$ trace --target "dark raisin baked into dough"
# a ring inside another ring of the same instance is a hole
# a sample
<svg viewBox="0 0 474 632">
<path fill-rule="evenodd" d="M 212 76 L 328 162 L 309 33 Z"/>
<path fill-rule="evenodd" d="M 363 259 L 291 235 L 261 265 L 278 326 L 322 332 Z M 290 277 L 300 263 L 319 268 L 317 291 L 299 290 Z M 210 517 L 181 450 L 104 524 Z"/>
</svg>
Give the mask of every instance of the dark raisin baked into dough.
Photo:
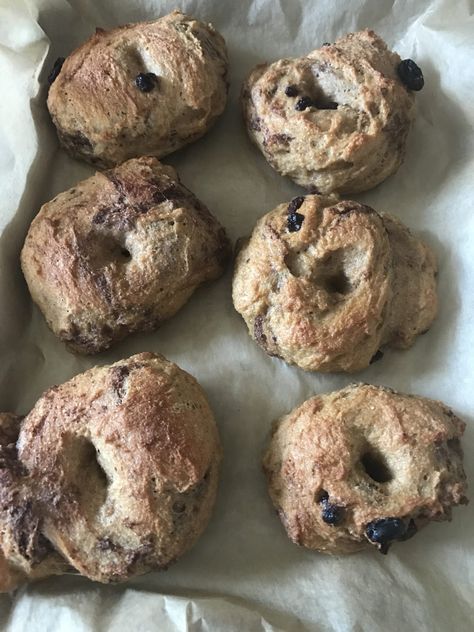
<svg viewBox="0 0 474 632">
<path fill-rule="evenodd" d="M 271 64 L 257 65 L 243 85 L 242 94 L 243 113 L 249 135 L 268 161 L 280 174 L 288 176 L 298 184 L 315 192 L 325 194 L 335 192 L 346 194 L 367 190 L 377 185 L 398 169 L 403 160 L 407 136 L 414 116 L 414 94 L 409 88 L 420 89 L 422 74 L 412 60 L 401 61 L 399 56 L 388 49 L 384 41 L 373 32 L 366 30 L 344 36 L 333 44 L 327 44 L 305 56 L 294 59 L 283 59 Z M 413 67 L 420 72 L 415 78 Z M 408 69 L 406 62 L 414 64 Z"/>
<path fill-rule="evenodd" d="M 385 554 L 393 542 L 409 539 L 430 521 L 450 520 L 453 506 L 466 503 L 466 478 L 463 468 L 460 441 L 465 425 L 447 406 L 437 401 L 396 393 L 390 389 L 368 385 L 351 385 L 345 389 L 311 398 L 277 422 L 263 460 L 270 495 L 290 539 L 297 544 L 325 553 L 340 554 L 375 547 Z"/>
<path fill-rule="evenodd" d="M 208 130 L 224 109 L 227 96 L 227 54 L 224 40 L 210 24 L 205 24 L 179 12 L 175 11 L 157 20 L 127 25 L 108 31 L 101 29 L 79 48 L 69 55 L 62 65 L 57 63 L 50 76 L 51 85 L 48 98 L 48 106 L 62 146 L 73 156 L 103 167 L 115 166 L 129 158 L 145 155 L 162 157 L 199 138 Z"/>
<path fill-rule="evenodd" d="M 398 220 L 386 214 L 380 214 L 363 204 L 310 194 L 305 197 L 298 197 L 263 216 L 257 223 L 250 239 L 245 242 L 236 259 L 233 284 L 233 299 L 235 308 L 243 317 L 254 340 L 270 355 L 279 357 L 306 370 L 319 371 L 359 371 L 381 355 L 380 348 L 385 346 L 403 349 L 410 347 L 418 335 L 427 331 L 436 315 L 436 264 L 433 253 Z"/>
<path fill-rule="evenodd" d="M 114 169 L 96 174 L 44 205 L 30 227 L 21 255 L 22 267 L 32 298 L 39 306 L 52 330 L 75 351 L 88 354 L 99 352 L 132 332 L 153 329 L 180 309 L 199 285 L 221 275 L 230 249 L 224 230 L 203 204 L 181 184 L 174 169 L 149 156 L 131 160 Z"/>
<path fill-rule="evenodd" d="M 150 353 L 142 353 L 108 366 L 96 367 L 46 391 L 24 419 L 7 414 L 0 414 L 0 590 L 7 591 L 28 580 L 74 571 L 98 582 L 117 582 L 154 570 L 164 569 L 192 546 L 206 527 L 215 500 L 221 451 L 216 424 L 202 389 L 194 378 L 161 356 Z"/>
</svg>

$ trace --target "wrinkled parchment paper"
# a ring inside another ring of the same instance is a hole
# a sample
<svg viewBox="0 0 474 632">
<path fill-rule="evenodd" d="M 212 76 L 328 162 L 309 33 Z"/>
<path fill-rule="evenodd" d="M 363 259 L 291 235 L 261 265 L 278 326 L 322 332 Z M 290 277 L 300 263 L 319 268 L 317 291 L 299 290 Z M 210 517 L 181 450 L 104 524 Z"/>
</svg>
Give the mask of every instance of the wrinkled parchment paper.
<svg viewBox="0 0 474 632">
<path fill-rule="evenodd" d="M 299 55 L 347 32 L 366 27 L 374 28 L 403 57 L 414 57 L 424 71 L 427 87 L 417 95 L 418 116 L 409 140 L 406 162 L 395 176 L 357 199 L 397 215 L 435 247 L 439 260 L 440 315 L 432 329 L 410 351 L 392 352 L 354 378 L 445 400 L 468 424 L 465 439 L 466 467 L 472 481 L 474 457 L 473 351 L 474 345 L 474 215 L 473 162 L 474 4 L 466 0 L 216 0 L 190 1 L 128 0 L 0 0 L 0 409 L 26 413 L 44 389 L 98 363 L 107 363 L 140 351 L 159 351 L 195 375 L 206 390 L 216 415 L 225 450 L 220 491 L 212 521 L 198 545 L 166 573 L 154 573 L 119 586 L 100 586 L 73 575 L 47 580 L 0 598 L 0 626 L 8 631 L 147 630 L 395 630 L 400 631 L 473 630 L 474 555 L 473 542 L 474 506 L 456 509 L 453 523 L 432 525 L 405 544 L 395 545 L 386 558 L 373 552 L 332 558 L 302 550 L 288 541 L 270 505 L 260 469 L 260 456 L 271 422 L 313 394 L 342 387 L 355 379 L 350 376 L 308 374 L 265 356 L 248 337 L 243 322 L 231 307 L 230 274 L 197 292 L 181 312 L 154 334 L 132 336 L 109 352 L 92 358 L 75 357 L 50 333 L 36 308 L 32 306 L 19 266 L 19 252 L 29 225 L 43 203 L 93 172 L 91 168 L 67 157 L 59 148 L 45 105 L 47 75 L 55 57 L 66 55 L 99 26 L 106 27 L 159 16 L 178 7 L 215 24 L 228 41 L 231 66 L 231 92 L 226 113 L 206 137 L 166 160 L 178 168 L 183 180 L 220 219 L 233 239 L 249 233 L 257 217 L 302 191 L 273 172 L 246 138 L 238 106 L 239 84 L 256 62 Z"/>
</svg>

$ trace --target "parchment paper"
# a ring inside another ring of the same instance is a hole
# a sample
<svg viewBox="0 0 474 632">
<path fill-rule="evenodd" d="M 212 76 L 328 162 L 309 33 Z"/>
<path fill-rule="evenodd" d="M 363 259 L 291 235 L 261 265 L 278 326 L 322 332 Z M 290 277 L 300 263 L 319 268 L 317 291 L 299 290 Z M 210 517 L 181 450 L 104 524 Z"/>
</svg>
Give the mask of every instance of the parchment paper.
<svg viewBox="0 0 474 632">
<path fill-rule="evenodd" d="M 119 586 L 100 586 L 75 576 L 49 579 L 0 598 L 0 625 L 8 631 L 89 630 L 472 630 L 474 573 L 473 528 L 474 506 L 456 509 L 453 523 L 432 525 L 405 544 L 395 545 L 386 558 L 373 552 L 333 558 L 302 550 L 289 542 L 269 502 L 260 468 L 260 456 L 271 422 L 313 394 L 343 387 L 355 379 L 445 400 L 468 424 L 464 443 L 468 475 L 472 479 L 474 455 L 473 353 L 474 279 L 472 262 L 474 229 L 473 150 L 474 21 L 472 1 L 342 0 L 333 1 L 289 0 L 122 1 L 102 0 L 0 0 L 0 409 L 26 413 L 44 390 L 97 363 L 107 363 L 140 351 L 159 351 L 195 375 L 206 390 L 216 415 L 225 450 L 220 491 L 211 524 L 194 549 L 165 573 L 154 573 Z M 257 62 L 301 54 L 350 31 L 370 26 L 404 57 L 414 57 L 424 71 L 427 87 L 417 95 L 418 115 L 409 142 L 405 163 L 395 176 L 357 199 L 397 215 L 431 244 L 439 257 L 440 314 L 433 328 L 410 351 L 386 353 L 383 359 L 356 376 L 309 374 L 268 357 L 249 339 L 242 320 L 233 310 L 230 291 L 231 270 L 223 279 L 198 291 L 181 311 L 156 333 L 131 337 L 106 354 L 90 358 L 74 357 L 51 333 L 29 297 L 19 266 L 19 254 L 28 226 L 41 204 L 93 172 L 87 165 L 71 160 L 60 150 L 45 105 L 47 73 L 56 57 L 66 55 L 98 27 L 157 17 L 176 7 L 214 23 L 229 43 L 232 88 L 226 113 L 206 137 L 166 160 L 177 167 L 185 184 L 201 198 L 224 224 L 233 240 L 250 232 L 257 217 L 302 191 L 272 171 L 247 138 L 239 115 L 238 96 L 242 79 Z"/>
</svg>

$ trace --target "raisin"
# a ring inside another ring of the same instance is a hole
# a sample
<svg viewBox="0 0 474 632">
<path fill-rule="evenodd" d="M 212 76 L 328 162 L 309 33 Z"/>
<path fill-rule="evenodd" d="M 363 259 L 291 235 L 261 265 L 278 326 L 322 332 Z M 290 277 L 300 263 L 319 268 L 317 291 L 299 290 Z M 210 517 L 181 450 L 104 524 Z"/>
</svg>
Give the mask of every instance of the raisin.
<svg viewBox="0 0 474 632">
<path fill-rule="evenodd" d="M 296 232 L 300 230 L 302 226 L 304 219 L 304 215 L 297 213 L 292 213 L 288 215 L 287 222 L 288 232 Z"/>
<path fill-rule="evenodd" d="M 151 73 L 139 73 L 135 79 L 135 84 L 139 89 L 140 91 L 145 92 L 150 92 L 157 84 L 158 77 L 155 74 L 150 72 Z"/>
<path fill-rule="evenodd" d="M 341 523 L 344 517 L 344 508 L 336 505 L 326 504 L 323 508 L 321 516 L 323 521 L 328 524 L 335 526 Z"/>
<path fill-rule="evenodd" d="M 294 85 L 290 85 L 286 87 L 285 92 L 286 96 L 290 97 L 294 97 L 298 95 L 298 88 Z"/>
<path fill-rule="evenodd" d="M 298 111 L 303 111 L 307 108 L 313 106 L 313 102 L 311 98 L 307 96 L 303 96 L 296 102 L 295 109 Z"/>
<path fill-rule="evenodd" d="M 366 533 L 367 537 L 370 541 L 380 545 L 380 549 L 381 553 L 386 554 L 390 546 L 393 541 L 403 539 L 407 533 L 407 526 L 403 520 L 395 517 L 389 517 L 370 522 L 366 527 Z"/>
<path fill-rule="evenodd" d="M 322 507 L 322 511 L 321 516 L 323 521 L 328 524 L 335 526 L 341 523 L 344 518 L 345 511 L 343 507 L 333 504 L 329 503 L 329 496 L 328 491 L 322 490 L 317 500 Z"/>
<path fill-rule="evenodd" d="M 304 196 L 298 196 L 300 197 L 293 198 L 289 204 L 288 207 L 287 212 L 290 214 L 294 213 L 301 207 L 305 200 Z"/>
<path fill-rule="evenodd" d="M 60 58 L 57 58 L 53 65 L 53 67 L 49 75 L 48 76 L 47 80 L 50 86 L 53 83 L 59 74 L 66 59 L 62 57 L 58 57 Z"/>
<path fill-rule="evenodd" d="M 411 59 L 406 59 L 401 61 L 397 69 L 398 75 L 405 86 L 409 89 L 414 91 L 418 91 L 422 89 L 424 85 L 424 78 L 421 70 L 417 64 Z"/>
</svg>

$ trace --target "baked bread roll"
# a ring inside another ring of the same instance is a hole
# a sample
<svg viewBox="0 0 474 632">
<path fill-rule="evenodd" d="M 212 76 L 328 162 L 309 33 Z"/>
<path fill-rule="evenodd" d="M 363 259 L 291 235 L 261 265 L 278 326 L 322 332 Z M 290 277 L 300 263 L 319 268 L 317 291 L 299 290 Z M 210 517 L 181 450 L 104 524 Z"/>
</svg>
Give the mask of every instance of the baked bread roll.
<svg viewBox="0 0 474 632">
<path fill-rule="evenodd" d="M 452 506 L 468 503 L 466 478 L 463 468 L 460 441 L 465 425 L 449 408 L 440 402 L 397 393 L 388 388 L 356 384 L 341 390 L 311 398 L 277 422 L 263 461 L 270 495 L 290 539 L 297 544 L 325 553 L 342 554 L 375 547 L 385 554 L 392 543 L 410 538 L 431 521 L 451 520 Z"/>
<path fill-rule="evenodd" d="M 181 184 L 174 169 L 158 162 L 155 158 L 144 157 L 131 160 L 116 168 L 90 177 L 43 206 L 30 227 L 21 255 L 22 268 L 33 299 L 38 305 L 52 330 L 75 351 L 89 354 L 99 352 L 134 331 L 154 329 L 164 320 L 176 313 L 200 284 L 221 276 L 229 251 L 229 245 L 224 230 L 201 202 Z"/>
<path fill-rule="evenodd" d="M 62 145 L 73 157 L 80 158 L 100 167 L 114 166 L 130 158 L 145 155 L 162 157 L 197 139 L 206 133 L 224 109 L 227 96 L 227 54 L 224 40 L 210 24 L 205 24 L 177 11 L 157 20 L 127 25 L 108 31 L 100 29 L 85 43 L 69 55 L 62 65 L 59 61 L 50 77 L 51 85 L 48 97 L 48 107 Z"/>
<path fill-rule="evenodd" d="M 254 340 L 269 354 L 310 371 L 358 371 L 368 366 L 371 361 L 381 356 L 380 347 L 409 348 L 419 334 L 426 332 L 432 323 L 437 309 L 435 258 L 430 249 L 420 241 L 398 220 L 359 203 L 314 195 L 294 198 L 289 204 L 283 204 L 259 219 L 250 238 L 243 246 L 236 259 L 233 284 L 233 299 L 235 308 L 243 317 Z"/>
<path fill-rule="evenodd" d="M 44 393 L 29 414 L 22 420 L 11 415 L 0 415 L 0 474 L 1 478 L 0 535 L 0 591 L 10 590 L 22 582 L 64 572 L 78 572 L 98 582 L 117 582 L 153 570 L 165 569 L 195 543 L 209 520 L 216 493 L 221 452 L 216 424 L 202 389 L 194 378 L 161 356 L 150 353 L 142 353 L 108 366 L 96 367 Z"/>
<path fill-rule="evenodd" d="M 298 184 L 316 193 L 326 194 L 330 193 L 351 194 L 374 187 L 396 171 L 403 160 L 407 137 L 414 115 L 415 101 L 413 91 L 422 87 L 423 79 L 421 71 L 412 60 L 401 61 L 400 57 L 388 49 L 384 41 L 372 31 L 366 30 L 344 36 L 333 44 L 326 44 L 304 56 L 294 59 L 283 59 L 271 64 L 260 64 L 253 70 L 243 86 L 242 97 L 243 113 L 249 136 L 272 166 L 281 174 L 289 177 Z"/>
</svg>

